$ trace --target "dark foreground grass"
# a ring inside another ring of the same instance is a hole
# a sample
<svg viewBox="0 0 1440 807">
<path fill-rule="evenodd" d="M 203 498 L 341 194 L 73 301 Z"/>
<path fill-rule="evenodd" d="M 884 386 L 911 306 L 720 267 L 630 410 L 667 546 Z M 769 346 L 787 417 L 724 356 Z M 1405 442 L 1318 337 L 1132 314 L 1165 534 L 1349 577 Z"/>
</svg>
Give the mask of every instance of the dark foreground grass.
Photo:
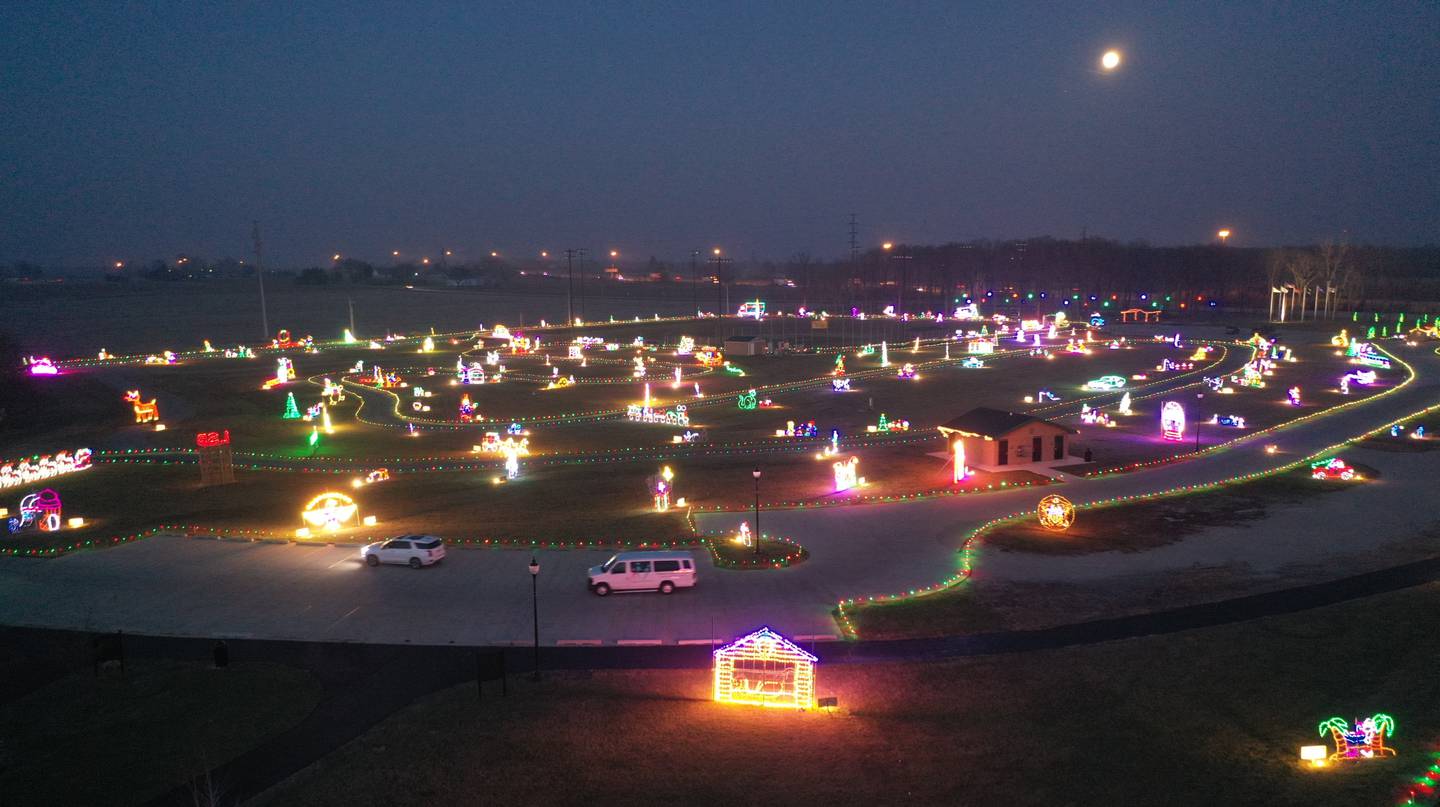
<svg viewBox="0 0 1440 807">
<path fill-rule="evenodd" d="M 817 694 L 838 697 L 842 709 L 834 715 L 722 706 L 708 701 L 709 670 L 623 671 L 556 677 L 478 703 L 472 686 L 459 687 L 420 701 L 267 794 L 259 803 L 270 805 L 545 804 L 677 803 L 702 805 L 773 804 L 1158 805 L 1334 805 L 1390 803 L 1404 780 L 1429 764 L 1424 751 L 1440 736 L 1440 684 L 1432 673 L 1440 638 L 1422 615 L 1440 609 L 1440 586 L 1432 585 L 1342 605 L 1219 628 L 1070 649 L 936 662 L 820 666 Z M 1315 726 L 1326 717 L 1368 715 L 1378 710 L 1396 717 L 1399 758 L 1316 771 L 1298 765 L 1298 746 L 1320 742 Z"/>
<path fill-rule="evenodd" d="M 181 662 L 130 661 L 123 677 L 117 669 L 101 675 L 79 674 L 61 679 L 0 708 L 0 802 L 10 807 L 25 805 L 63 805 L 140 804 L 200 775 L 302 720 L 319 700 L 320 684 L 305 671 L 272 664 L 237 664 L 223 670 Z"/>
<path fill-rule="evenodd" d="M 1109 551 L 1141 552 L 1172 543 L 1206 528 L 1237 525 L 1262 520 L 1271 506 L 1305 501 L 1313 497 L 1339 494 L 1365 481 L 1313 480 L 1305 467 L 1286 473 L 1203 492 L 1099 508 L 1077 510 L 1075 523 L 1063 533 L 1042 529 L 1032 518 L 1002 525 L 978 537 L 973 562 L 983 567 L 985 552 L 1021 552 L 1046 555 L 1075 555 Z M 883 639 L 964 634 L 1036 626 L 1033 621 L 1039 614 L 1074 613 L 1045 624 L 1057 624 L 1135 610 L 1140 604 L 1119 595 L 1098 604 L 1093 593 L 1081 594 L 1079 601 L 1072 599 L 1078 592 L 1057 584 L 1029 586 L 1029 594 L 1036 598 L 1017 613 L 1014 590 L 996 598 L 964 581 L 957 585 L 925 596 L 846 607 L 845 617 L 863 639 Z M 1379 477 L 1374 468 L 1355 466 L 1365 480 Z M 1222 592 L 1215 582 L 1196 576 L 1195 583 Z M 1158 599 L 1142 611 L 1162 607 Z"/>
<path fill-rule="evenodd" d="M 988 551 L 1011 551 L 1052 555 L 1074 555 L 1108 551 L 1139 552 L 1176 542 L 1186 536 L 1207 528 L 1237 525 L 1265 517 L 1268 507 L 1299 502 L 1317 496 L 1348 490 L 1380 475 L 1374 468 L 1355 466 L 1363 479 L 1351 481 L 1311 479 L 1308 465 L 1294 470 L 1246 483 L 1224 486 L 1204 492 L 1166 497 L 1109 507 L 1077 510 L 1075 523 L 1065 532 L 1046 530 L 1034 518 L 1007 524 L 985 533 L 980 542 Z"/>
</svg>

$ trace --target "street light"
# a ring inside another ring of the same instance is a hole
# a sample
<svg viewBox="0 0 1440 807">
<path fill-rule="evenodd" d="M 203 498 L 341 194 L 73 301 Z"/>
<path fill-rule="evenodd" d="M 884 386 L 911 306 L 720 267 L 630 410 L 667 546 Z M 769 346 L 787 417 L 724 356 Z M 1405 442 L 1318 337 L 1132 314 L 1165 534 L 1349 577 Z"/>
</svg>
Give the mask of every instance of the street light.
<svg viewBox="0 0 1440 807">
<path fill-rule="evenodd" d="M 534 665 L 533 680 L 538 682 L 540 678 L 538 615 L 538 599 L 536 583 L 540 569 L 537 560 L 532 556 L 528 568 L 532 582 L 532 612 L 534 632 L 533 637 L 533 659 Z"/>
<path fill-rule="evenodd" d="M 1102 68 L 1107 71 L 1113 71 L 1120 65 L 1122 56 L 1118 50 L 1108 50 L 1102 55 L 1101 62 Z"/>
<path fill-rule="evenodd" d="M 1217 236 L 1223 245 L 1227 242 L 1231 234 L 1231 230 L 1227 229 L 1222 229 L 1217 232 Z"/>
<path fill-rule="evenodd" d="M 758 522 L 759 516 L 759 491 L 758 486 L 762 473 L 760 469 L 756 468 L 752 472 L 755 485 L 755 491 L 754 530 L 755 552 L 757 556 L 760 554 L 760 545 L 761 535 Z"/>
</svg>

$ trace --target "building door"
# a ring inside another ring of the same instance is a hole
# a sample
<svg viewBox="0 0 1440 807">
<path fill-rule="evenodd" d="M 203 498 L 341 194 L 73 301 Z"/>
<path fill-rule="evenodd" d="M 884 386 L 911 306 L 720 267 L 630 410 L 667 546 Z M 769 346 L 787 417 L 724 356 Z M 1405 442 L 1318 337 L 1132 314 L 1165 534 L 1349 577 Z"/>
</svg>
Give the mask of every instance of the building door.
<svg viewBox="0 0 1440 807">
<path fill-rule="evenodd" d="M 1064 435 L 1058 435 L 1054 437 L 1053 459 L 1058 460 L 1064 459 L 1065 455 L 1064 444 Z"/>
<path fill-rule="evenodd" d="M 1003 439 L 998 441 L 998 454 L 997 465 L 1009 465 L 1009 445 L 1008 440 Z"/>
<path fill-rule="evenodd" d="M 1039 462 L 1043 460 L 1043 446 L 1042 437 L 1038 436 L 1032 437 L 1031 454 L 1031 462 Z"/>
</svg>

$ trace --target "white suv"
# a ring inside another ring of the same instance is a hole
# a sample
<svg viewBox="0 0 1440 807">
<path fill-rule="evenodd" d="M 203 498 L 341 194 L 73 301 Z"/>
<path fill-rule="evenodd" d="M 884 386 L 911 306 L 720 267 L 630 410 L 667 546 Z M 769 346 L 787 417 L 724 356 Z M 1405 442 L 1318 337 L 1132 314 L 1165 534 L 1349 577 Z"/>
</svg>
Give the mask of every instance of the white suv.
<svg viewBox="0 0 1440 807">
<path fill-rule="evenodd" d="M 437 563 L 444 559 L 446 552 L 443 542 L 435 535 L 399 535 L 387 541 L 374 543 L 363 547 L 361 551 L 361 558 L 370 566 L 377 566 L 382 563 L 393 564 L 406 564 L 416 569 Z"/>
</svg>

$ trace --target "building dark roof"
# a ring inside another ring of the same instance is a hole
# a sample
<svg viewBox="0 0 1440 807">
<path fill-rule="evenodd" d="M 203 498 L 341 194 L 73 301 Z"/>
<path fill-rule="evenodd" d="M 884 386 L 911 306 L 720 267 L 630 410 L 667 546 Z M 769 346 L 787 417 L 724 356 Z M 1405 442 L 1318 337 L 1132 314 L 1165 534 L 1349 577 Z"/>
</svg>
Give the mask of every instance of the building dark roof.
<svg viewBox="0 0 1440 807">
<path fill-rule="evenodd" d="M 939 427 L 943 430 L 964 432 L 999 439 L 1021 427 L 1034 423 L 1042 423 L 1073 434 L 1078 432 L 1063 425 L 1028 415 L 1015 413 L 987 407 L 977 407 L 966 412 Z"/>
<path fill-rule="evenodd" d="M 730 342 L 740 342 L 765 341 L 760 337 L 751 335 L 745 336 L 740 336 L 729 336 L 723 341 Z"/>
</svg>

